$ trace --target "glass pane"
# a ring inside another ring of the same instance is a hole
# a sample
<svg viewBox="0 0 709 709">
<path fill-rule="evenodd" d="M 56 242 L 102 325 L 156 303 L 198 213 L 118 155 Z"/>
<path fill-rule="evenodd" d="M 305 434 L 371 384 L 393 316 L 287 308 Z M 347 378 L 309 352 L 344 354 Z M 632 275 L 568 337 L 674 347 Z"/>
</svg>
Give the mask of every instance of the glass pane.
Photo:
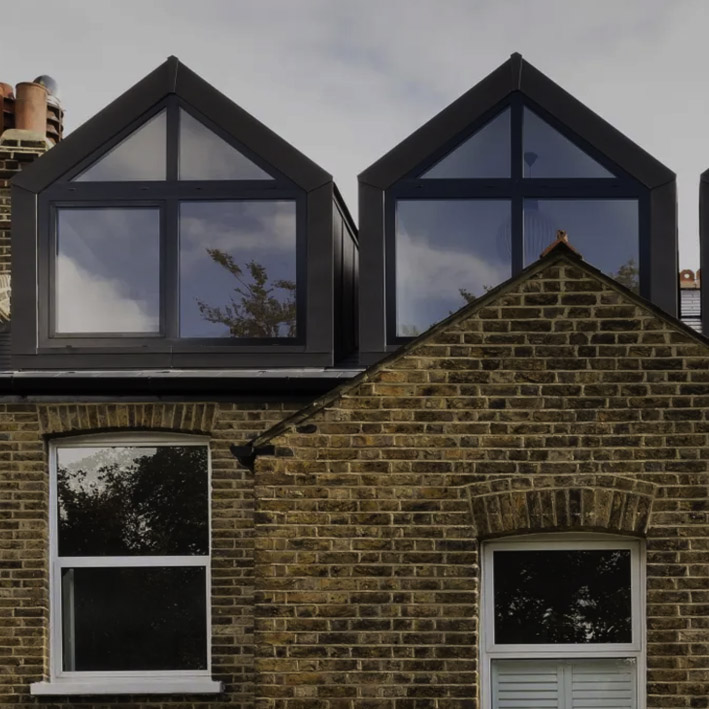
<svg viewBox="0 0 709 709">
<path fill-rule="evenodd" d="M 506 109 L 452 151 L 429 170 L 421 174 L 420 178 L 509 178 L 511 161 L 510 144 L 510 110 Z"/>
<path fill-rule="evenodd" d="M 166 113 L 164 109 L 133 132 L 105 155 L 74 179 L 74 181 L 92 181 L 96 182 L 162 180 L 166 180 Z"/>
<path fill-rule="evenodd" d="M 160 213 L 158 208 L 64 208 L 57 211 L 57 228 L 55 300 L 55 329 L 57 333 L 157 333 L 160 328 L 159 306 L 160 300 L 159 258 L 160 240 Z"/>
<path fill-rule="evenodd" d="M 530 110 L 525 107 L 523 117 L 523 177 L 546 178 L 611 178 L 616 177 L 568 139 Z"/>
<path fill-rule="evenodd" d="M 184 180 L 273 180 L 271 176 L 183 109 L 179 111 L 179 179 Z"/>
<path fill-rule="evenodd" d="M 587 262 L 636 292 L 639 286 L 639 238 L 638 205 L 637 200 L 524 200 L 524 249 L 525 265 L 529 265 L 538 259 L 543 250 L 556 239 L 556 230 L 561 229 L 567 232 L 569 241 Z"/>
<path fill-rule="evenodd" d="M 58 543 L 60 556 L 177 555 L 207 555 L 209 550 L 208 475 L 207 448 L 203 446 L 102 446 L 98 447 L 62 447 L 57 449 Z"/>
<path fill-rule="evenodd" d="M 198 670 L 207 668 L 206 581 L 204 567 L 154 567 L 114 568 L 74 568 L 62 570 L 62 615 L 63 671 L 117 671 Z"/>
<path fill-rule="evenodd" d="M 396 220 L 396 288 L 397 334 L 404 337 L 417 335 L 509 277 L 511 272 L 510 237 L 510 203 L 505 200 L 402 200 L 397 203 Z"/>
<path fill-rule="evenodd" d="M 242 338 L 291 337 L 296 336 L 296 207 L 294 201 L 185 202 L 180 205 L 180 332 L 182 337 L 238 337 Z"/>
<path fill-rule="evenodd" d="M 495 644 L 630 643 L 632 639 L 631 609 L 630 550 L 574 550 L 494 551 L 494 574 Z"/>
</svg>

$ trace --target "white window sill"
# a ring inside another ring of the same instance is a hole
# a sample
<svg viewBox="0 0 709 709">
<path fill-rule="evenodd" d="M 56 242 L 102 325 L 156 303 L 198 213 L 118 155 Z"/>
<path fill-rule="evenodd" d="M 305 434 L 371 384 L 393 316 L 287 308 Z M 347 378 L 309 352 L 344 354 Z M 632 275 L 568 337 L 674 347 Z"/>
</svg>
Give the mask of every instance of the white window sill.
<svg viewBox="0 0 709 709">
<path fill-rule="evenodd" d="M 30 694 L 36 696 L 102 695 L 117 694 L 213 694 L 223 692 L 223 683 L 206 678 L 166 679 L 132 678 L 127 680 L 109 679 L 102 680 L 96 679 L 79 681 L 75 680 L 61 680 L 37 682 L 30 685 Z"/>
</svg>

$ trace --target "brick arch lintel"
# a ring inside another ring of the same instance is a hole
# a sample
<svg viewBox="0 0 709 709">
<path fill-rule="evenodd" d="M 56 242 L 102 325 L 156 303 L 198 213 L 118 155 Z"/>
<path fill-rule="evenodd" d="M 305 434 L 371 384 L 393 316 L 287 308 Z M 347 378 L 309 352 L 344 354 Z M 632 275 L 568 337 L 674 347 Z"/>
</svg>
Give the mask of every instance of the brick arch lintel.
<svg viewBox="0 0 709 709">
<path fill-rule="evenodd" d="M 157 403 L 92 403 L 70 404 L 50 404 L 39 407 L 39 422 L 42 435 L 47 437 L 117 431 L 159 431 L 209 435 L 214 428 L 218 405 L 211 403 Z"/>
<path fill-rule="evenodd" d="M 576 530 L 602 531 L 644 536 L 647 531 L 653 501 L 659 487 L 655 484 L 618 475 L 593 475 L 571 476 L 567 479 L 556 477 L 530 476 L 491 480 L 467 486 L 473 519 L 478 538 L 482 539 L 511 534 Z"/>
</svg>

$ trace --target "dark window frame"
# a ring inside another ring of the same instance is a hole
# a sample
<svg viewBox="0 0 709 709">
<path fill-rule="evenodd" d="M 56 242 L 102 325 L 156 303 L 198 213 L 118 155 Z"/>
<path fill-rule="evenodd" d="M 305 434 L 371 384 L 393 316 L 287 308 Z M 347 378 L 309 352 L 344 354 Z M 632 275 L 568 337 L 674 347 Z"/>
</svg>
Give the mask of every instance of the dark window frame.
<svg viewBox="0 0 709 709">
<path fill-rule="evenodd" d="M 386 344 L 400 346 L 414 338 L 397 334 L 396 229 L 396 213 L 398 200 L 508 200 L 511 205 L 512 259 L 511 276 L 515 276 L 523 270 L 524 249 L 523 236 L 524 201 L 528 199 L 567 200 L 638 200 L 638 263 L 640 274 L 640 294 L 648 299 L 650 295 L 650 264 L 649 239 L 643 239 L 643 233 L 647 233 L 650 207 L 647 190 L 617 165 L 589 144 L 582 140 L 536 103 L 516 92 L 484 113 L 461 133 L 448 140 L 427 159 L 386 190 L 384 211 L 386 300 Z M 523 176 L 523 136 L 522 115 L 525 107 L 533 111 L 553 128 L 606 169 L 619 176 L 615 178 L 533 178 Z M 419 177 L 506 109 L 510 110 L 511 137 L 510 178 L 425 178 Z M 573 244 L 573 234 L 569 234 L 570 242 Z"/>
<path fill-rule="evenodd" d="M 134 348 L 144 352 L 197 353 L 209 350 L 237 352 L 279 346 L 279 351 L 301 351 L 306 342 L 307 316 L 307 194 L 290 180 L 177 96 L 172 95 L 129 124 L 107 143 L 86 157 L 39 196 L 38 281 L 38 345 L 40 351 L 52 351 L 69 347 L 90 351 Z M 296 337 L 260 338 L 179 338 L 179 207 L 182 202 L 219 202 L 287 201 L 295 203 L 296 223 Z M 157 207 L 161 208 L 160 317 L 161 334 L 101 333 L 55 334 L 53 330 L 55 272 L 53 266 L 56 238 L 56 213 L 60 208 Z M 179 132 L 178 113 L 184 110 L 259 167 L 273 176 L 273 180 L 179 180 L 178 175 L 178 150 Z M 86 182 L 73 180 L 163 109 L 167 111 L 167 177 L 165 181 Z"/>
</svg>

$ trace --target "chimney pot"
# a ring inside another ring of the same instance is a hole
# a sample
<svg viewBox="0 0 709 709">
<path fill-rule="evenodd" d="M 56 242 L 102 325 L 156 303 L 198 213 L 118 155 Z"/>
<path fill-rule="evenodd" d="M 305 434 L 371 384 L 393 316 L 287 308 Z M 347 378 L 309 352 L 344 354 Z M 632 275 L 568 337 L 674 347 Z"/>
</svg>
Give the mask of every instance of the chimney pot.
<svg viewBox="0 0 709 709">
<path fill-rule="evenodd" d="M 28 130 L 40 134 L 43 138 L 46 134 L 47 116 L 47 90 L 45 86 L 32 82 L 23 82 L 16 85 L 15 115 L 15 129 Z"/>
</svg>

